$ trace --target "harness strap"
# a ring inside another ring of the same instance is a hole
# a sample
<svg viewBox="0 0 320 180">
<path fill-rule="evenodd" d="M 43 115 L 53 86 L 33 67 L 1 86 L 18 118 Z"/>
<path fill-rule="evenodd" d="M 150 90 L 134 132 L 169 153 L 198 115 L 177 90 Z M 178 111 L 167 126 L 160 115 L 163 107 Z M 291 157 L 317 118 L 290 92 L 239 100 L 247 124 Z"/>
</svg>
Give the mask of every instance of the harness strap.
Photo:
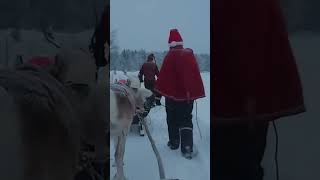
<svg viewBox="0 0 320 180">
<path fill-rule="evenodd" d="M 128 87 L 126 87 L 123 85 L 119 83 L 113 83 L 115 84 L 111 84 L 110 88 L 112 88 L 110 89 L 117 93 L 125 93 L 123 94 L 127 95 L 129 94 Z"/>
</svg>

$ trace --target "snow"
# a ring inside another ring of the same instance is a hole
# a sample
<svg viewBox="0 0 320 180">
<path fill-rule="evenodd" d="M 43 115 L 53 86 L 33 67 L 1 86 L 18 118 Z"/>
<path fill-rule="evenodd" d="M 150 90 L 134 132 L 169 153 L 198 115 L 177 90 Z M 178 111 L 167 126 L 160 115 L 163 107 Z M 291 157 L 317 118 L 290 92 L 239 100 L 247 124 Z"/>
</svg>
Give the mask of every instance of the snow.
<svg viewBox="0 0 320 180">
<path fill-rule="evenodd" d="M 157 106 L 150 111 L 149 116 L 151 120 L 150 131 L 155 141 L 164 165 L 164 167 L 166 178 L 177 178 L 181 180 L 193 180 L 197 179 L 206 180 L 210 179 L 210 73 L 206 72 L 201 74 L 205 87 L 206 97 L 195 101 L 193 113 L 194 135 L 194 144 L 198 150 L 198 155 L 191 160 L 188 160 L 182 157 L 180 150 L 170 150 L 167 146 L 168 137 L 165 107 L 161 106 Z M 124 162 L 124 167 L 125 175 L 128 180 L 155 180 L 159 179 L 159 174 L 157 161 L 147 136 L 140 137 L 137 130 L 133 127 L 131 132 L 127 138 Z M 111 82 L 116 78 L 121 78 L 118 76 L 123 76 L 123 72 L 117 71 L 116 76 L 112 71 L 110 74 Z M 112 165 L 114 162 L 114 148 L 113 141 L 111 141 L 110 151 L 112 156 L 110 163 Z M 111 178 L 117 172 L 115 167 L 110 166 Z M 196 120 L 196 112 L 202 137 L 201 140 Z M 137 75 L 139 72 L 128 72 L 127 75 Z M 160 103 L 164 104 L 164 98 L 162 98 Z"/>
</svg>

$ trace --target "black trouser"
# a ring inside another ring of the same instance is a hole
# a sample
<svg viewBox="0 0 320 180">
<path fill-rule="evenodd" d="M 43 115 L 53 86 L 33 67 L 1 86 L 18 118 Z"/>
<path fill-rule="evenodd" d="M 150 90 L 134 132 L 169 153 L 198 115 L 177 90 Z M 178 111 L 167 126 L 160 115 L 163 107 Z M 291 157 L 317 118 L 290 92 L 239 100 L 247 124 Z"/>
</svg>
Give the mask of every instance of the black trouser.
<svg viewBox="0 0 320 180">
<path fill-rule="evenodd" d="M 187 102 L 188 101 L 178 102 L 167 98 L 165 99 L 167 118 L 168 132 L 169 136 L 169 140 L 172 144 L 179 145 L 181 139 L 181 151 L 184 152 L 186 146 L 190 146 L 192 150 L 193 146 L 193 126 L 192 119 L 193 101 Z"/>
<path fill-rule="evenodd" d="M 220 180 L 263 180 L 263 169 L 261 165 L 261 162 L 263 158 L 266 146 L 266 141 L 268 126 L 268 122 L 264 121 L 265 122 L 259 122 L 252 126 L 246 124 L 228 125 L 214 124 L 212 129 L 213 137 L 213 144 L 212 148 L 213 156 L 212 160 L 213 170 L 213 179 Z"/>
<path fill-rule="evenodd" d="M 153 93 L 155 97 L 155 101 L 159 101 L 160 103 L 161 96 L 160 94 L 154 91 L 155 81 L 156 80 L 149 80 L 145 79 L 144 82 L 144 84 L 145 88 L 153 92 Z"/>
<path fill-rule="evenodd" d="M 153 91 L 155 84 L 155 80 L 149 80 L 145 79 L 144 82 L 144 84 L 145 88 L 151 91 Z"/>
</svg>

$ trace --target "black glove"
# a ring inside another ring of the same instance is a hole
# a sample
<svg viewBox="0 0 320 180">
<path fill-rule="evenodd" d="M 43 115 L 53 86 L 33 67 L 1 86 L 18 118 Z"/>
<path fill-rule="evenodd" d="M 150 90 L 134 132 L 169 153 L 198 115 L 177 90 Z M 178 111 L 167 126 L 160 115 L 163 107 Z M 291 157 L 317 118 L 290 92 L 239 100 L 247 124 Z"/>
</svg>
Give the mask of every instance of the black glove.
<svg viewBox="0 0 320 180">
<path fill-rule="evenodd" d="M 140 113 L 140 116 L 144 118 L 148 115 L 151 109 L 154 102 L 154 97 L 153 95 L 151 96 L 146 98 L 146 100 L 144 104 L 144 112 Z"/>
<path fill-rule="evenodd" d="M 141 83 L 143 82 L 143 78 L 139 73 L 138 77 Z"/>
</svg>

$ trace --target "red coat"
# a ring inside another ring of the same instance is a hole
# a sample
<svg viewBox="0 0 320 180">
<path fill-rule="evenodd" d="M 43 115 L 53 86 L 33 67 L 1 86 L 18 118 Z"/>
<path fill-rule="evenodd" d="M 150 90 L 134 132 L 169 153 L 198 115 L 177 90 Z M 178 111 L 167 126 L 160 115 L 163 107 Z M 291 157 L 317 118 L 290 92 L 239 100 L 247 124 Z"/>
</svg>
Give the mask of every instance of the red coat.
<svg viewBox="0 0 320 180">
<path fill-rule="evenodd" d="M 213 114 L 214 118 L 228 120 L 251 117 L 272 119 L 304 112 L 305 110 L 302 88 L 296 64 L 290 45 L 284 21 L 279 7 L 276 0 L 214 0 L 213 5 L 213 47 L 214 51 L 213 56 Z M 250 111 L 249 106 L 250 101 L 253 103 Z"/>
<path fill-rule="evenodd" d="M 156 64 L 156 63 L 152 62 L 154 61 L 149 60 L 143 64 L 140 70 L 139 75 L 139 79 L 142 80 L 143 75 L 145 79 L 146 80 L 153 81 L 155 80 L 155 76 L 157 76 L 158 78 L 159 72 L 158 68 Z"/>
<path fill-rule="evenodd" d="M 200 98 L 205 97 L 204 88 L 200 73 L 199 68 L 192 50 L 190 49 L 185 49 L 181 46 L 173 49 L 170 49 L 163 62 L 155 88 L 155 92 L 156 91 L 164 96 L 172 99 L 177 101 L 181 101 L 194 100 Z"/>
</svg>

